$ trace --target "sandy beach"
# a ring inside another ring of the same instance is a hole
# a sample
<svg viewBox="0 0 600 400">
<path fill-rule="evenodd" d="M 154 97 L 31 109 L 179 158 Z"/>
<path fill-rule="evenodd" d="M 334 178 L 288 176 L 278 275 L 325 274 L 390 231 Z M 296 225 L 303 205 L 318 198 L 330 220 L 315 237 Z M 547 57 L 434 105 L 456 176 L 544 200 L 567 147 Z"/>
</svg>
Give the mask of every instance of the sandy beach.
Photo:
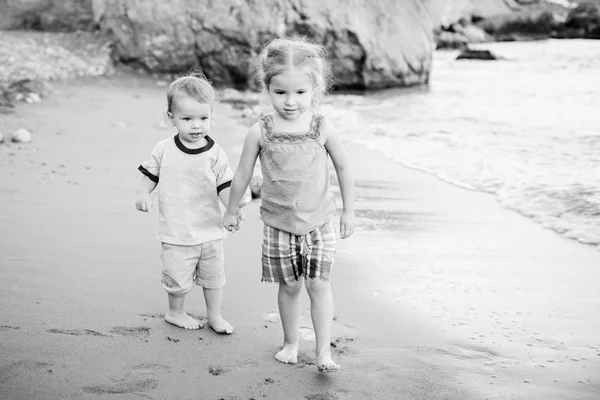
<svg viewBox="0 0 600 400">
<path fill-rule="evenodd" d="M 234 335 L 220 336 L 209 329 L 186 331 L 165 323 L 166 297 L 160 285 L 159 243 L 156 239 L 156 210 L 147 216 L 134 208 L 139 163 L 144 160 L 155 142 L 175 133 L 163 121 L 165 87 L 144 77 L 120 76 L 56 83 L 50 97 L 38 104 L 20 105 L 11 113 L 1 115 L 0 131 L 6 136 L 18 128 L 30 129 L 34 137 L 30 144 L 0 144 L 0 399 L 296 399 L 319 400 L 368 399 L 600 399 L 600 253 L 592 247 L 568 240 L 501 206 L 487 194 L 460 189 L 421 172 L 408 169 L 356 144 L 347 144 L 356 180 L 358 229 L 352 238 L 340 241 L 332 281 L 335 302 L 334 359 L 343 366 L 337 374 L 321 374 L 316 370 L 307 295 L 303 296 L 301 361 L 295 366 L 278 363 L 273 357 L 283 338 L 277 315 L 276 286 L 260 283 L 260 248 L 262 230 L 257 201 L 247 205 L 245 226 L 226 240 L 227 285 L 224 290 L 223 316 L 236 327 Z M 234 167 L 249 123 L 227 104 L 217 105 L 212 137 L 224 147 Z M 188 312 L 205 319 L 201 289 L 195 289 L 186 301 Z"/>
</svg>

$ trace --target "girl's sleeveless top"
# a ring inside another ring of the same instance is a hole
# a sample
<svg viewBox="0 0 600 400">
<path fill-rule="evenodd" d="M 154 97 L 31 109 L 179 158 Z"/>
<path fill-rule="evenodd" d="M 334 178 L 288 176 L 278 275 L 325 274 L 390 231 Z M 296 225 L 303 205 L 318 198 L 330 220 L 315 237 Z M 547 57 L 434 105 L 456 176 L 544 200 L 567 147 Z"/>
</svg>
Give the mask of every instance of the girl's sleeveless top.
<svg viewBox="0 0 600 400">
<path fill-rule="evenodd" d="M 262 200 L 261 211 L 263 222 L 267 225 L 297 235 L 305 234 L 332 220 L 336 211 L 335 196 L 330 187 L 330 176 L 328 154 L 325 148 L 320 132 L 323 116 L 314 114 L 308 132 L 289 133 L 274 131 L 273 115 L 267 114 L 260 119 L 260 123 L 264 144 L 260 152 L 260 157 L 263 180 L 261 195 Z"/>
</svg>

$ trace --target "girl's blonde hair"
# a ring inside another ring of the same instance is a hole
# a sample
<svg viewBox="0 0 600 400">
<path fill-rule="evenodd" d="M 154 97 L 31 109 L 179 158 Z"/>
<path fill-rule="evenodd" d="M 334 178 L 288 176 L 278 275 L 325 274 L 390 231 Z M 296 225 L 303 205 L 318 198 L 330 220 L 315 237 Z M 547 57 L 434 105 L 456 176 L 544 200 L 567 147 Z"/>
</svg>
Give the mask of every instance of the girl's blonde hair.
<svg viewBox="0 0 600 400">
<path fill-rule="evenodd" d="M 263 91 L 268 92 L 270 82 L 273 77 L 293 68 L 299 68 L 307 71 L 312 77 L 314 84 L 314 93 L 312 101 L 313 105 L 318 104 L 319 100 L 327 93 L 330 87 L 332 76 L 330 69 L 326 61 L 327 55 L 327 50 L 321 45 L 309 42 L 306 38 L 277 38 L 268 43 L 259 55 L 258 69 L 257 74 L 259 82 Z"/>
<path fill-rule="evenodd" d="M 193 99 L 203 104 L 211 104 L 211 110 L 215 100 L 215 93 L 210 83 L 203 74 L 196 72 L 191 72 L 186 75 L 177 79 L 170 84 L 167 90 L 167 112 L 172 112 L 172 109 L 177 99 L 185 96 Z"/>
</svg>

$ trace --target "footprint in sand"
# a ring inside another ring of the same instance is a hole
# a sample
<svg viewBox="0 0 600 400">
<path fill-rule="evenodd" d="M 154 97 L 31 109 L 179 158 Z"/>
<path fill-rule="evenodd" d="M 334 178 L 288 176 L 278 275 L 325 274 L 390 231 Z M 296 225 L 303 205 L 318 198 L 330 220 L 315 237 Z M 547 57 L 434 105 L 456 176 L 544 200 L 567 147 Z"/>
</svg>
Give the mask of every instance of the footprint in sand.
<svg viewBox="0 0 600 400">
<path fill-rule="evenodd" d="M 313 355 L 312 355 L 307 352 L 303 350 L 300 350 L 298 354 L 297 362 L 296 366 L 299 368 L 302 368 L 308 365 L 316 365 L 316 357 L 314 357 L 314 352 Z"/>
<path fill-rule="evenodd" d="M 351 399 L 352 397 L 347 391 L 343 390 L 338 390 L 334 393 L 327 392 L 325 393 L 319 393 L 310 395 L 303 397 L 307 400 L 338 400 Z"/>
<path fill-rule="evenodd" d="M 144 318 L 159 319 L 164 319 L 164 314 L 155 314 L 147 313 L 138 314 Z"/>
<path fill-rule="evenodd" d="M 306 341 L 313 342 L 316 340 L 315 333 L 313 329 L 309 327 L 300 327 L 299 329 L 301 338 Z"/>
<path fill-rule="evenodd" d="M 262 320 L 273 323 L 279 323 L 280 321 L 280 317 L 277 311 L 270 311 L 266 313 L 261 317 Z"/>
<path fill-rule="evenodd" d="M 158 385 L 158 380 L 154 378 L 157 374 L 161 375 L 169 371 L 169 367 L 161 364 L 142 364 L 132 367 L 130 371 L 119 377 L 111 377 L 112 384 L 104 384 L 93 386 L 87 386 L 83 388 L 83 392 L 87 394 L 117 394 L 140 393 L 155 389 Z"/>
<path fill-rule="evenodd" d="M 438 348 L 437 352 L 444 355 L 464 360 L 487 360 L 496 359 L 502 356 L 496 353 L 489 349 L 479 346 L 471 346 L 459 344 L 455 344 L 454 346 L 449 346 L 445 348 Z"/>
<path fill-rule="evenodd" d="M 220 366 L 209 366 L 208 371 L 211 375 L 216 376 L 229 372 L 228 370 Z"/>
<path fill-rule="evenodd" d="M 356 350 L 348 345 L 348 343 L 352 343 L 355 339 L 351 336 L 346 336 L 342 337 L 338 337 L 333 342 L 332 340 L 331 345 L 333 352 L 342 355 L 350 355 L 357 354 Z"/>
<path fill-rule="evenodd" d="M 54 328 L 46 331 L 48 333 L 57 334 L 61 334 L 75 336 L 96 336 L 107 337 L 110 335 L 103 334 L 99 332 L 93 330 L 85 329 L 62 329 Z"/>
<path fill-rule="evenodd" d="M 113 327 L 110 331 L 110 333 L 118 335 L 135 337 L 146 338 L 150 335 L 151 328 L 143 326 L 135 327 L 124 327 Z"/>
<path fill-rule="evenodd" d="M 52 366 L 52 364 L 43 362 L 27 361 L 19 361 L 4 366 L 0 368 L 0 383 L 4 383 L 13 378 L 27 374 L 28 372 L 32 372 L 44 370 L 48 370 L 48 368 Z"/>
<path fill-rule="evenodd" d="M 1 325 L 0 328 L 0 332 L 2 332 L 12 330 L 18 330 L 22 328 L 15 326 L 4 325 Z"/>
</svg>

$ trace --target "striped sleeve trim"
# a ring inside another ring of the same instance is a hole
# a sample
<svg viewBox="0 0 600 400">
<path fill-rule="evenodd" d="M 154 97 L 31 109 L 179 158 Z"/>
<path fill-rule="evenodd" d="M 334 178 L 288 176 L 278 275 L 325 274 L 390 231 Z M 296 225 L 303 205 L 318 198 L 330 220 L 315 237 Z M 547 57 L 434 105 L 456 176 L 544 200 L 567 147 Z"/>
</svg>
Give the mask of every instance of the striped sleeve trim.
<svg viewBox="0 0 600 400">
<path fill-rule="evenodd" d="M 141 165 L 138 168 L 139 171 L 145 175 L 152 181 L 156 183 L 160 182 L 159 181 L 159 177 L 152 174 L 145 168 Z"/>
<path fill-rule="evenodd" d="M 231 186 L 232 180 L 225 182 L 218 186 L 217 189 L 217 194 L 219 194 L 222 190 Z"/>
</svg>

